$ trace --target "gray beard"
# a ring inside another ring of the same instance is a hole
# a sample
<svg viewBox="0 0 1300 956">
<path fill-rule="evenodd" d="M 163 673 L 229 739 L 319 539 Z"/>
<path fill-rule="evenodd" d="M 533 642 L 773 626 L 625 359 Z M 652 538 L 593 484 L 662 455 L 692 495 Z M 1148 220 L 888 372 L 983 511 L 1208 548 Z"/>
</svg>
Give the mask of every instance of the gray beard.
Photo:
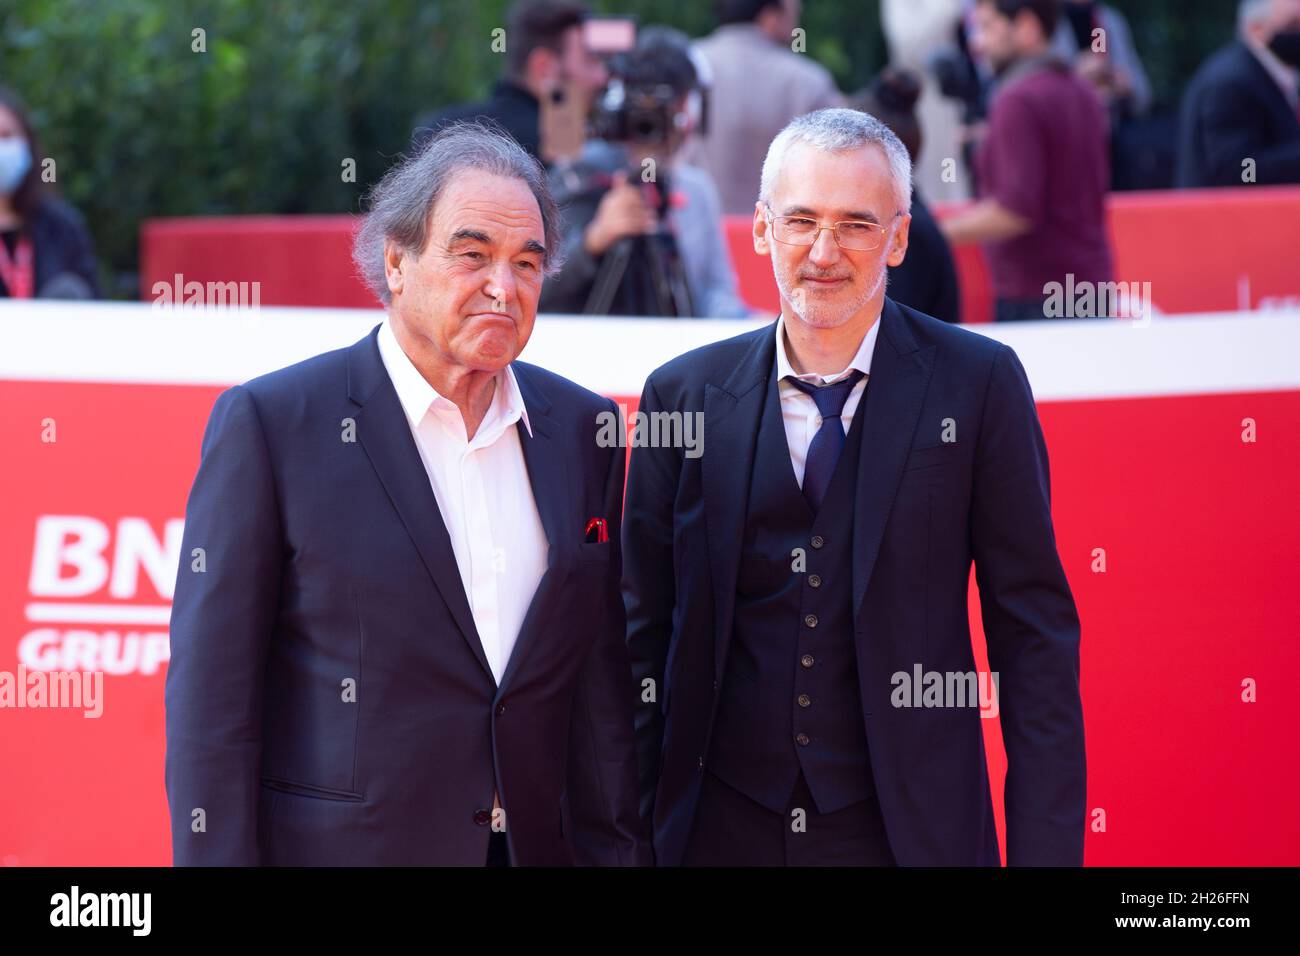
<svg viewBox="0 0 1300 956">
<path fill-rule="evenodd" d="M 888 269 L 882 268 L 875 284 L 861 299 L 843 307 L 844 314 L 839 320 L 828 324 L 809 320 L 809 295 L 797 296 L 791 294 L 794 290 L 787 287 L 777 267 L 777 263 L 773 259 L 774 276 L 783 299 L 791 304 L 791 308 L 799 319 L 814 327 L 837 327 L 844 324 L 875 296 L 886 281 Z M 814 303 L 814 319 L 820 318 L 826 307 L 819 307 Z M 805 304 L 802 310 L 796 307 L 796 303 L 801 301 Z"/>
</svg>

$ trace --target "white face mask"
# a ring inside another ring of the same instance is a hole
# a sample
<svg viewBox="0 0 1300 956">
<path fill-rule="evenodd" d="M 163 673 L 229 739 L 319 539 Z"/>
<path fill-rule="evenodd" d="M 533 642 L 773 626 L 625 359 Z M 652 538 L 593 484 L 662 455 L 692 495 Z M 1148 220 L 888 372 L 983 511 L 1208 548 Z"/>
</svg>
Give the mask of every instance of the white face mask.
<svg viewBox="0 0 1300 956">
<path fill-rule="evenodd" d="M 29 144 L 25 139 L 18 137 L 0 138 L 0 195 L 9 196 L 18 188 L 31 166 L 32 159 Z"/>
</svg>

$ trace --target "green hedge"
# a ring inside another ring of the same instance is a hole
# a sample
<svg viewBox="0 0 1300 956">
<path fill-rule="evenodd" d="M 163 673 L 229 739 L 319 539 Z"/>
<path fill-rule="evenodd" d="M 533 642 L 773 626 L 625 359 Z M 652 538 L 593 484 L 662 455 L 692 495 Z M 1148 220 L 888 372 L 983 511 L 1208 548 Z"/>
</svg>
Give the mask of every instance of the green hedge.
<svg viewBox="0 0 1300 956">
<path fill-rule="evenodd" d="M 355 211 L 361 194 L 406 146 L 413 117 L 429 109 L 483 95 L 500 69 L 500 56 L 490 51 L 491 29 L 504 25 L 503 0 L 58 0 L 9 0 L 0 9 L 0 82 L 15 88 L 28 102 L 65 196 L 87 215 L 112 295 L 136 298 L 137 239 L 140 220 L 156 216 Z M 1160 93 L 1175 92 L 1195 64 L 1231 30 L 1231 10 L 1216 0 L 1130 0 L 1124 2 Z M 827 65 L 845 90 L 860 88 L 884 60 L 877 0 L 805 0 L 808 52 Z M 643 23 L 669 23 L 697 36 L 712 28 L 709 0 L 596 0 L 596 10 L 636 14 Z M 342 180 L 344 159 L 357 161 L 356 183 Z M 206 53 L 194 52 L 192 30 L 206 30 Z"/>
</svg>

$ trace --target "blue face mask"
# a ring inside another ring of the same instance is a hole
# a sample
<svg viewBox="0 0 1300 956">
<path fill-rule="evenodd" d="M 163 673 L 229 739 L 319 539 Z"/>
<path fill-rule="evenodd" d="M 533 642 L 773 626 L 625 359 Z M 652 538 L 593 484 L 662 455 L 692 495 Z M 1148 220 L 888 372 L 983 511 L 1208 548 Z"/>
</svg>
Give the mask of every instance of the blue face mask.
<svg viewBox="0 0 1300 956">
<path fill-rule="evenodd" d="M 16 137 L 0 139 L 0 195 L 9 196 L 16 190 L 31 167 L 32 158 L 28 142 L 24 139 Z"/>
</svg>

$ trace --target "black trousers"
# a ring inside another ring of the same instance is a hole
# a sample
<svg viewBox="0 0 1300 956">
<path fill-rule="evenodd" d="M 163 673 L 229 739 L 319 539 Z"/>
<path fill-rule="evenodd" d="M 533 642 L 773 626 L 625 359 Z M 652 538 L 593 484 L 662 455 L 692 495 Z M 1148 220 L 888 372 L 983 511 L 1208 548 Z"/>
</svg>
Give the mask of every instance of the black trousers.
<svg viewBox="0 0 1300 956">
<path fill-rule="evenodd" d="M 489 841 L 487 859 L 485 865 L 489 867 L 511 867 L 506 831 L 492 831 L 489 835 Z"/>
<path fill-rule="evenodd" d="M 878 802 L 875 795 L 849 807 L 827 814 L 819 814 L 803 774 L 799 775 L 785 814 L 776 814 L 706 771 L 682 865 L 692 866 L 897 866 L 891 851 Z"/>
</svg>

